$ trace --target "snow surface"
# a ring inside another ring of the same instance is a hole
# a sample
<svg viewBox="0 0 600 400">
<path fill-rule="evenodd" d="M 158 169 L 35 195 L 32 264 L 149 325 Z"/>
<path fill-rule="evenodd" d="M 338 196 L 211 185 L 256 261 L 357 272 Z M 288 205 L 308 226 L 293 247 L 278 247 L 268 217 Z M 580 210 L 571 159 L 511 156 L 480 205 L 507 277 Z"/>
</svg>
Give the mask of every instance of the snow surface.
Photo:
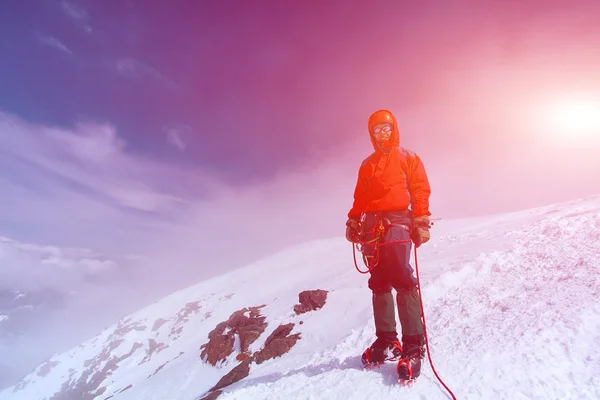
<svg viewBox="0 0 600 400">
<path fill-rule="evenodd" d="M 359 355 L 375 339 L 367 277 L 357 273 L 353 265 L 351 247 L 342 237 L 301 244 L 239 269 L 175 293 L 135 313 L 72 350 L 51 358 L 16 385 L 0 393 L 0 400 L 63 399 L 95 399 L 196 400 L 237 364 L 235 351 L 225 362 L 214 367 L 200 360 L 200 346 L 208 342 L 208 333 L 235 311 L 247 307 L 266 305 L 261 311 L 269 325 L 259 339 L 251 345 L 250 351 L 258 351 L 271 331 L 281 324 L 295 323 L 292 333 L 301 333 L 301 338 L 288 353 L 259 365 L 252 364 L 250 376 L 225 388 L 219 400 L 257 399 L 449 399 L 426 361 L 421 376 L 411 388 L 397 385 L 393 363 L 369 371 L 362 368 Z M 600 195 L 563 204 L 483 218 L 438 222 L 432 230 L 433 240 L 419 250 L 419 266 L 431 352 L 436 370 L 458 399 L 600 399 Z M 297 316 L 293 311 L 301 290 L 326 289 L 330 291 L 324 308 Z M 81 387 L 106 388 L 101 395 L 88 397 L 76 391 L 63 391 L 79 380 Z"/>
</svg>

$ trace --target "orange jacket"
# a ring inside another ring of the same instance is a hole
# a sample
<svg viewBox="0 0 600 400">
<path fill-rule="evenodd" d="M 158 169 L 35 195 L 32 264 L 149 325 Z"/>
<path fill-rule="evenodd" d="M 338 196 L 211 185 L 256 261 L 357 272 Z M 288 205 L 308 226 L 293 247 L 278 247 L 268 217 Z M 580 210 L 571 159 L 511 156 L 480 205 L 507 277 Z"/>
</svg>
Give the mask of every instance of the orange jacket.
<svg viewBox="0 0 600 400">
<path fill-rule="evenodd" d="M 429 199 L 431 191 L 427 175 L 423 163 L 415 153 L 399 146 L 399 134 L 396 126 L 391 138 L 393 145 L 387 154 L 376 146 L 373 137 L 372 142 L 376 151 L 363 161 L 358 172 L 358 179 L 354 193 L 354 203 L 348 214 L 348 218 L 359 217 L 364 212 L 406 210 L 410 207 L 414 217 L 432 214 L 429 211 Z"/>
</svg>

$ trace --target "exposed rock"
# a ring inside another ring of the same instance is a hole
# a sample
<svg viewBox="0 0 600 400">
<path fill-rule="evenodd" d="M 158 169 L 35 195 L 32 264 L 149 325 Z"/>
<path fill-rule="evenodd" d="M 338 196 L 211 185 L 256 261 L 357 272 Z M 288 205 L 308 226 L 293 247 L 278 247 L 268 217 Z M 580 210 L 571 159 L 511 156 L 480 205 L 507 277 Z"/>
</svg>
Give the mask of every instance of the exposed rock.
<svg viewBox="0 0 600 400">
<path fill-rule="evenodd" d="M 260 310 L 264 305 L 257 307 L 246 308 L 234 312 L 227 321 L 219 323 L 209 334 L 209 342 L 201 346 L 201 358 L 207 362 L 214 366 L 223 361 L 234 352 L 235 335 L 239 335 L 241 353 L 247 353 L 251 344 L 259 338 L 266 328 L 265 317 L 260 315 Z"/>
<path fill-rule="evenodd" d="M 55 366 L 59 365 L 59 361 L 52 361 L 48 360 L 39 367 L 38 370 L 37 375 L 40 377 L 44 377 L 48 375 Z"/>
<path fill-rule="evenodd" d="M 153 373 L 146 378 L 148 378 L 153 377 L 151 376 L 155 375 L 167 365 L 171 360 L 169 360 L 161 365 L 156 369 L 154 373 Z M 178 356 L 177 356 L 172 360 L 174 360 L 178 358 L 184 354 L 185 354 L 184 352 L 180 352 Z"/>
<path fill-rule="evenodd" d="M 289 335 L 294 326 L 293 322 L 288 324 L 279 326 L 275 330 L 266 340 L 262 349 L 254 354 L 254 359 L 257 364 L 261 364 L 263 362 L 273 358 L 278 357 L 288 352 L 295 344 L 300 337 L 300 334 Z"/>
<path fill-rule="evenodd" d="M 155 341 L 157 340 L 151 338 L 151 339 L 148 340 L 148 348 L 146 356 L 142 359 L 138 365 L 140 365 L 147 362 L 151 360 L 151 358 L 154 353 L 158 353 L 170 346 L 163 343 L 159 343 Z"/>
<path fill-rule="evenodd" d="M 133 386 L 134 385 L 130 384 L 124 388 L 123 389 L 118 392 L 121 393 L 122 393 L 129 389 L 133 387 Z"/>
<path fill-rule="evenodd" d="M 201 355 L 202 359 L 204 359 L 209 363 L 214 366 L 220 361 L 222 361 L 226 358 L 233 352 L 234 348 L 234 343 L 235 341 L 233 331 L 229 331 L 228 334 L 225 334 L 212 337 L 209 342 L 204 349 Z"/>
<path fill-rule="evenodd" d="M 100 387 L 100 384 L 118 368 L 120 362 L 130 357 L 139 348 L 144 346 L 136 341 L 129 352 L 119 357 L 113 356 L 110 353 L 121 344 L 122 339 L 109 341 L 108 346 L 104 347 L 100 354 L 84 363 L 87 366 L 78 379 L 68 380 L 63 383 L 61 390 L 48 399 L 51 400 L 69 400 L 73 399 L 84 400 L 91 400 L 101 395 L 106 391 L 106 387 Z"/>
<path fill-rule="evenodd" d="M 147 327 L 138 321 L 131 321 L 131 317 L 125 319 L 118 321 L 117 325 L 113 334 L 117 336 L 124 337 L 125 335 L 133 330 L 140 331 L 144 331 Z"/>
<path fill-rule="evenodd" d="M 304 313 L 322 308 L 326 302 L 328 291 L 317 289 L 319 290 L 310 290 L 299 293 L 299 302 L 301 303 L 294 306 L 294 310 L 297 315 Z"/>
<path fill-rule="evenodd" d="M 214 387 L 209 390 L 211 391 L 221 389 L 244 378 L 248 376 L 250 372 L 250 365 L 253 359 L 249 358 L 240 363 L 235 367 L 227 374 L 220 379 Z"/>
<path fill-rule="evenodd" d="M 247 359 L 248 358 L 252 356 L 247 352 L 243 352 L 245 353 L 241 353 L 236 356 L 236 360 L 238 361 L 242 361 Z"/>
<path fill-rule="evenodd" d="M 164 324 L 168 322 L 167 320 L 160 318 L 157 320 L 156 320 L 152 328 L 152 332 L 156 331 L 157 330 Z"/>
<path fill-rule="evenodd" d="M 162 364 L 158 367 L 157 368 L 152 374 L 147 377 L 148 378 L 153 377 L 151 376 L 155 375 L 167 365 L 170 361 L 168 361 Z"/>
<path fill-rule="evenodd" d="M 216 400 L 222 393 L 221 389 L 216 391 L 210 392 L 210 393 L 198 400 Z"/>
<path fill-rule="evenodd" d="M 169 336 L 173 340 L 178 339 L 186 323 L 191 315 L 199 312 L 202 307 L 199 300 L 194 302 L 188 302 L 174 317 L 174 323 Z"/>
</svg>

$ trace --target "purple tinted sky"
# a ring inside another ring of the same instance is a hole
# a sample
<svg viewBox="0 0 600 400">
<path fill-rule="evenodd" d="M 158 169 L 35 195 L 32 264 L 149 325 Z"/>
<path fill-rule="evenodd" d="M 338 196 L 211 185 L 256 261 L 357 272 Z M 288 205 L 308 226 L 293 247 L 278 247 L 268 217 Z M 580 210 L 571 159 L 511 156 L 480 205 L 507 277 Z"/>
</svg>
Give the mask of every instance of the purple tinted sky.
<svg viewBox="0 0 600 400">
<path fill-rule="evenodd" d="M 237 263 L 299 241 L 343 234 L 344 217 L 349 208 L 358 165 L 371 150 L 365 127 L 370 112 L 387 107 L 397 114 L 404 145 L 422 156 L 433 184 L 432 211 L 436 217 L 451 218 L 510 211 L 600 193 L 599 131 L 584 135 L 555 132 L 553 105 L 582 101 L 597 107 L 600 85 L 600 1 L 439 1 L 417 2 L 383 1 L 61 1 L 11 0 L 0 4 L 0 201 L 5 205 L 0 215 L 0 234 L 46 243 L 88 246 L 107 251 L 175 251 L 188 261 L 205 256 L 210 264 Z"/>
</svg>

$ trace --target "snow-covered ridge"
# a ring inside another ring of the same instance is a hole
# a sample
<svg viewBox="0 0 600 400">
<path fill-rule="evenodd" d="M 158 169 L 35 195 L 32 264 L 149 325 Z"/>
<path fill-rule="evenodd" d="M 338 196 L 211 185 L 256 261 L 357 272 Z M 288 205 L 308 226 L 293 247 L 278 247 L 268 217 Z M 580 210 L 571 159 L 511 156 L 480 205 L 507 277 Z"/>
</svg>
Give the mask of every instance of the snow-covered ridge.
<svg viewBox="0 0 600 400">
<path fill-rule="evenodd" d="M 448 398 L 426 364 L 418 382 L 410 390 L 395 385 L 393 364 L 372 372 L 361 369 L 360 353 L 375 337 L 366 278 L 354 270 L 350 246 L 342 237 L 300 245 L 253 264 L 182 290 L 125 318 L 71 351 L 51 358 L 14 387 L 0 393 L 0 399 L 150 399 L 197 400 L 235 367 L 246 361 L 239 359 L 241 343 L 235 342 L 235 351 L 213 367 L 200 357 L 211 331 L 241 309 L 259 306 L 268 328 L 249 346 L 248 353 L 258 352 L 276 327 L 293 323 L 291 334 L 301 337 L 289 353 L 251 367 L 249 376 L 224 388 L 218 399 L 364 399 L 367 386 L 370 398 Z M 600 273 L 600 197 L 593 197 L 555 206 L 468 221 L 441 222 L 434 228 L 432 241 L 419 250 L 419 265 L 432 354 L 437 370 L 459 398 L 505 399 L 528 398 L 600 398 Z M 299 315 L 293 312 L 300 291 L 320 288 L 328 291 L 327 303 L 319 310 Z"/>
</svg>

